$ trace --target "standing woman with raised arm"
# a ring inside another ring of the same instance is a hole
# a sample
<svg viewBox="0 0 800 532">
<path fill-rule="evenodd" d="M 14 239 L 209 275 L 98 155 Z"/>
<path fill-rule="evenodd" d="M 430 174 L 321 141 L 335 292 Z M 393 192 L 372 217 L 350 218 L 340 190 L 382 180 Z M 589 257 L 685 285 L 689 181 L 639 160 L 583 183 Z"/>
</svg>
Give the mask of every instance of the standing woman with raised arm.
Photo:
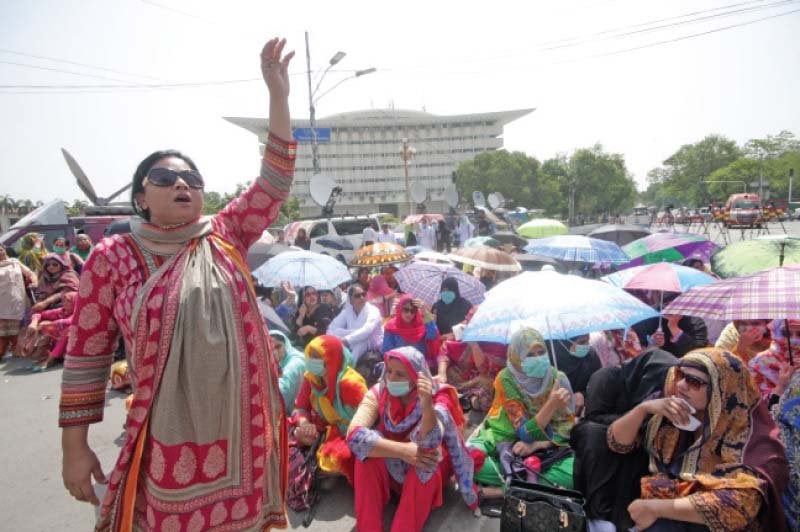
<svg viewBox="0 0 800 532">
<path fill-rule="evenodd" d="M 140 216 L 131 218 L 131 234 L 110 236 L 98 244 L 84 266 L 63 375 L 59 422 L 63 430 L 63 483 L 76 499 L 98 505 L 90 477 L 108 485 L 97 525 L 97 530 L 251 530 L 285 526 L 286 442 L 285 418 L 266 328 L 260 316 L 245 257 L 249 247 L 275 219 L 292 183 L 296 145 L 292 140 L 288 103 L 289 83 L 287 69 L 294 52 L 283 54 L 285 39 L 268 41 L 261 52 L 261 67 L 270 95 L 270 132 L 259 176 L 245 192 L 212 218 L 202 217 L 204 180 L 191 159 L 176 151 L 159 151 L 146 158 L 134 172 L 131 200 Z M 88 425 L 102 420 L 106 383 L 119 333 L 124 338 L 135 389 L 120 455 L 108 481 L 87 441 Z"/>
</svg>

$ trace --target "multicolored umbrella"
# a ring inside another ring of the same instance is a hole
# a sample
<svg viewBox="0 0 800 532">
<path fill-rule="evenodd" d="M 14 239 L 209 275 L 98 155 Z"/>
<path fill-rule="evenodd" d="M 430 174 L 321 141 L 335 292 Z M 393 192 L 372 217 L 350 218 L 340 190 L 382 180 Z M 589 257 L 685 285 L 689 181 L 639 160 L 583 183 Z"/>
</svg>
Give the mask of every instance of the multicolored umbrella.
<svg viewBox="0 0 800 532">
<path fill-rule="evenodd" d="M 664 232 L 653 234 L 637 240 L 623 247 L 623 251 L 631 258 L 630 266 L 663 262 L 678 262 L 690 257 L 695 257 L 707 262 L 717 245 L 709 240 L 705 236 L 688 233 L 679 233 Z"/>
<path fill-rule="evenodd" d="M 769 235 L 757 239 L 733 243 L 715 252 L 711 257 L 711 266 L 713 271 L 723 278 L 727 278 L 749 274 L 778 266 L 800 263 L 800 237 L 784 235 Z"/>
<path fill-rule="evenodd" d="M 523 224 L 516 229 L 517 234 L 526 238 L 541 238 L 559 235 L 564 235 L 569 232 L 568 227 L 558 220 L 550 219 L 534 219 Z"/>
<path fill-rule="evenodd" d="M 378 266 L 405 262 L 411 259 L 412 255 L 406 251 L 404 247 L 396 244 L 382 242 L 359 248 L 355 253 L 354 258 L 351 262 L 351 266 Z"/>
<path fill-rule="evenodd" d="M 563 235 L 535 240 L 524 248 L 526 253 L 548 256 L 557 260 L 573 262 L 619 264 L 628 262 L 630 259 L 620 247 L 612 242 L 587 237 L 579 235 Z"/>
<path fill-rule="evenodd" d="M 495 248 L 499 248 L 501 246 L 501 242 L 494 238 L 490 236 L 478 236 L 466 240 L 462 247 L 474 247 L 483 245 L 488 246 Z"/>
<path fill-rule="evenodd" d="M 712 283 L 716 281 L 714 277 L 696 269 L 672 263 L 658 263 L 630 268 L 602 277 L 602 280 L 620 288 L 630 289 L 657 290 L 671 292 L 684 292 L 695 286 L 700 286 Z"/>
<path fill-rule="evenodd" d="M 587 236 L 598 239 L 609 241 L 621 246 L 626 245 L 640 238 L 642 238 L 651 234 L 650 230 L 641 226 L 635 225 L 615 224 L 605 225 L 591 231 Z"/>
<path fill-rule="evenodd" d="M 613 329 L 625 329 L 642 320 L 658 316 L 657 312 L 623 290 L 607 283 L 549 271 L 536 272 L 526 272 L 502 282 L 486 293 L 486 300 L 480 305 L 464 331 L 464 341 L 487 341 L 507 343 L 512 335 L 519 327 L 527 325 L 536 328 L 547 338 L 566 339 L 595 331 Z"/>
<path fill-rule="evenodd" d="M 264 287 L 278 287 L 282 281 L 287 281 L 298 287 L 311 286 L 319 290 L 331 289 L 341 284 L 353 280 L 346 266 L 331 256 L 303 250 L 297 251 L 287 251 L 273 257 L 252 272 L 253 277 Z"/>
<path fill-rule="evenodd" d="M 800 319 L 800 265 L 775 268 L 746 276 L 733 278 L 702 286 L 697 286 L 679 296 L 664 309 L 664 313 L 696 316 L 706 319 L 730 321 L 735 320 L 745 320 Z"/>
<path fill-rule="evenodd" d="M 500 250 L 485 246 L 479 246 L 468 248 L 461 248 L 454 251 L 447 256 L 453 261 L 483 268 L 488 270 L 517 272 L 522 270 L 520 264 L 510 255 Z"/>
<path fill-rule="evenodd" d="M 395 273 L 395 278 L 403 292 L 419 298 L 431 305 L 440 299 L 441 283 L 445 278 L 452 277 L 458 281 L 460 295 L 476 306 L 484 301 L 485 286 L 478 279 L 471 275 L 465 273 L 452 266 L 415 260 Z"/>
</svg>

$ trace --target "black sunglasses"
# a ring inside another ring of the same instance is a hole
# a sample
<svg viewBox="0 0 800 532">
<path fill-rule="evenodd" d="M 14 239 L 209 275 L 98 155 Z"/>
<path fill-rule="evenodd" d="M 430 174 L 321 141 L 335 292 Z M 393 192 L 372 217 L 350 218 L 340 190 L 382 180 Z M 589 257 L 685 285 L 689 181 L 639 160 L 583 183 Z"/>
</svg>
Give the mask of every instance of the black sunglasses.
<svg viewBox="0 0 800 532">
<path fill-rule="evenodd" d="M 678 366 L 676 369 L 676 382 L 682 379 L 685 380 L 686 383 L 691 389 L 696 391 L 709 384 L 709 382 L 692 374 L 686 373 Z"/>
<path fill-rule="evenodd" d="M 177 171 L 167 168 L 157 167 L 151 169 L 148 173 L 143 184 L 149 183 L 161 187 L 167 187 L 174 186 L 179 176 L 190 188 L 197 189 L 201 189 L 205 186 L 203 178 L 199 172 L 192 170 Z"/>
</svg>

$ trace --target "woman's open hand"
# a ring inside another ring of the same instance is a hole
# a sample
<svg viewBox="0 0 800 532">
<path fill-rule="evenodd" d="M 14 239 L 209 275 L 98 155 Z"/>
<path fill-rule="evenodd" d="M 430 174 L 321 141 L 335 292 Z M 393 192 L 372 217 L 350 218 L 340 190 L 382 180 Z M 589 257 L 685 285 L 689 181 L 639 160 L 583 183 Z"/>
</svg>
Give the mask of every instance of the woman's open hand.
<svg viewBox="0 0 800 532">
<path fill-rule="evenodd" d="M 279 39 L 276 37 L 268 41 L 263 48 L 261 54 L 261 65 L 262 75 L 272 97 L 288 97 L 290 86 L 288 71 L 288 66 L 294 55 L 294 50 L 284 55 L 283 50 L 286 43 L 286 39 Z"/>
<path fill-rule="evenodd" d="M 96 454 L 86 445 L 63 450 L 62 475 L 64 485 L 73 497 L 79 501 L 88 502 L 96 506 L 100 504 L 91 482 L 92 475 L 97 483 L 107 482 Z"/>
</svg>

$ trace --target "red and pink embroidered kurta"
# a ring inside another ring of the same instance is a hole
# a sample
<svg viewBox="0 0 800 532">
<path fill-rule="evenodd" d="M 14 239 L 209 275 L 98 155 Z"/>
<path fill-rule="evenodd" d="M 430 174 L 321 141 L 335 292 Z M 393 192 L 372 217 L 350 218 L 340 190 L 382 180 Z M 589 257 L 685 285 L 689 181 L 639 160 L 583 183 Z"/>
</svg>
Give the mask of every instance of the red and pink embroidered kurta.
<svg viewBox="0 0 800 532">
<path fill-rule="evenodd" d="M 270 135 L 260 176 L 243 194 L 210 220 L 210 232 L 193 239 L 173 257 L 160 256 L 147 250 L 134 234 L 114 235 L 98 243 L 83 269 L 64 368 L 59 426 L 84 425 L 102 420 L 106 383 L 119 333 L 124 340 L 135 392 L 126 423 L 125 439 L 102 506 L 98 529 L 123 529 L 126 514 L 134 530 L 222 530 L 265 529 L 286 524 L 283 506 L 286 459 L 284 409 L 278 394 L 277 373 L 267 346 L 265 325 L 258 310 L 244 259 L 248 249 L 276 217 L 288 191 L 294 169 L 295 145 Z M 229 301 L 223 316 L 210 316 L 196 327 L 212 330 L 204 338 L 220 338 L 219 352 L 212 349 L 184 360 L 176 358 L 176 336 L 180 336 L 181 350 L 191 352 L 192 327 L 176 327 L 189 303 L 200 299 Z M 188 290 L 183 275 L 192 268 L 191 262 L 206 252 L 221 287 L 201 284 Z M 171 432 L 171 424 L 180 425 L 188 412 L 207 401 L 213 410 L 198 418 L 210 428 L 181 427 Z M 235 383 L 233 396 L 210 401 L 207 396 L 225 380 Z M 193 364 L 192 372 L 207 376 L 207 382 L 180 382 L 184 364 Z M 180 441 L 187 432 L 216 436 L 192 441 Z"/>
</svg>

